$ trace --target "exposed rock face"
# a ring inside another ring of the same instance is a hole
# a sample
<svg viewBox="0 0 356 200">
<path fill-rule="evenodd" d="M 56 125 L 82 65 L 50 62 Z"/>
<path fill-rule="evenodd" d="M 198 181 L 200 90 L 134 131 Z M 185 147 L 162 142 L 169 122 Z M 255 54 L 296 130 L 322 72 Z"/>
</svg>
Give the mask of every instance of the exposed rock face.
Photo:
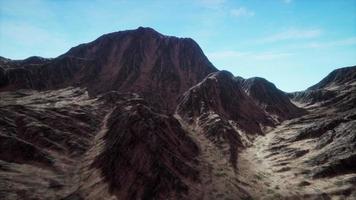
<svg viewBox="0 0 356 200">
<path fill-rule="evenodd" d="M 226 71 L 220 71 L 209 75 L 201 82 L 186 92 L 181 99 L 181 103 L 177 106 L 177 113 L 188 123 L 201 128 L 204 134 L 224 151 L 229 153 L 232 165 L 236 167 L 237 155 L 238 149 L 245 146 L 253 135 L 263 133 L 263 127 L 273 127 L 284 119 L 303 114 L 303 110 L 298 108 L 290 102 L 286 95 L 266 80 L 254 78 L 245 80 L 241 78 L 236 78 L 230 73 Z M 278 117 L 273 118 L 269 117 L 272 113 Z"/>
<path fill-rule="evenodd" d="M 90 95 L 94 95 L 113 90 L 124 92 L 136 92 L 144 97 L 155 106 L 168 111 L 173 111 L 177 102 L 177 97 L 201 80 L 208 74 L 217 70 L 209 61 L 203 53 L 199 46 L 192 39 L 186 38 L 179 38 L 163 35 L 150 28 L 143 28 L 141 27 L 135 30 L 122 31 L 104 35 L 92 42 L 80 45 L 71 49 L 66 53 L 54 59 L 49 60 L 34 58 L 30 58 L 23 61 L 15 61 L 7 60 L 5 62 L 12 67 L 5 67 L 3 63 L 0 66 L 0 91 L 24 88 L 37 89 L 42 90 L 59 88 L 67 86 L 78 86 L 87 87 Z"/>
</svg>

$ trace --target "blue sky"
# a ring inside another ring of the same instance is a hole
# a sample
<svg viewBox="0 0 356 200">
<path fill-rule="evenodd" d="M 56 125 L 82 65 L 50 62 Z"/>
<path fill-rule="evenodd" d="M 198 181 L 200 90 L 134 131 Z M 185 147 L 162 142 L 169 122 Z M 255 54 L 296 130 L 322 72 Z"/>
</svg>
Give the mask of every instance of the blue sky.
<svg viewBox="0 0 356 200">
<path fill-rule="evenodd" d="M 276 86 L 285 91 L 292 91 L 303 90 L 317 82 L 335 68 L 356 65 L 356 0 L 201 0 L 182 0 L 148 1 L 118 0 L 114 1 L 106 0 L 64 0 L 32 1 L 0 0 L 0 55 L 12 59 L 21 59 L 34 55 L 46 57 L 55 57 L 65 52 L 70 48 L 79 44 L 91 41 L 103 34 L 119 30 L 132 29 L 142 26 L 151 27 L 164 34 L 182 37 L 190 37 L 197 41 L 210 60 L 217 68 L 231 71 L 235 75 L 246 77 L 261 76 L 276 84 Z"/>
</svg>

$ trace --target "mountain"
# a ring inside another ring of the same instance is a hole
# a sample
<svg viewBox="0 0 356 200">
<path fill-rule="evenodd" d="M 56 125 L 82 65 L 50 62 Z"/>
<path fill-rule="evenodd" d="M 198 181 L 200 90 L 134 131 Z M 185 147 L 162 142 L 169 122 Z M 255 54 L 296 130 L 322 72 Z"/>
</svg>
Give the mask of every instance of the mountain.
<svg viewBox="0 0 356 200">
<path fill-rule="evenodd" d="M 40 92 L 29 90 L 22 92 L 7 92 L 1 93 L 0 109 L 2 114 L 0 118 L 1 127 L 0 140 L 0 173 L 2 189 L 0 195 L 4 199 L 74 199 L 79 198 L 92 199 L 111 198 L 140 199 L 154 198 L 163 199 L 169 198 L 176 199 L 187 198 L 190 185 L 199 183 L 199 163 L 196 157 L 200 151 L 197 146 L 181 126 L 177 120 L 152 109 L 143 99 L 136 95 L 113 92 L 102 95 L 97 98 L 90 98 L 84 89 L 72 88 Z M 21 100 L 16 102 L 12 100 Z"/>
<path fill-rule="evenodd" d="M 293 104 L 291 102 L 288 96 L 284 92 L 280 90 L 272 83 L 263 78 L 257 77 L 253 77 L 255 78 L 250 78 L 245 80 L 241 79 L 243 88 L 250 97 L 271 116 L 275 118 L 275 120 L 279 121 L 283 121 L 285 120 L 294 118 L 305 114 L 305 110 L 299 108 Z"/>
<path fill-rule="evenodd" d="M 268 80 L 257 77 L 245 79 L 234 75 L 227 71 L 219 71 L 208 60 L 198 45 L 191 39 L 163 35 L 152 29 L 140 27 L 134 30 L 122 31 L 106 34 L 91 42 L 74 47 L 64 54 L 51 59 L 34 56 L 23 60 L 13 60 L 0 57 L 0 199 L 60 199 L 64 200 L 133 199 L 354 199 L 356 184 L 355 152 L 356 146 L 356 89 L 355 66 L 335 70 L 320 82 L 304 91 L 286 94 Z"/>
<path fill-rule="evenodd" d="M 126 99 L 122 98 L 122 94 L 111 93 L 109 99 L 118 99 L 112 103 L 113 107 L 106 116 L 103 121 L 102 126 L 95 139 L 92 147 L 84 157 L 87 162 L 82 173 L 82 178 L 79 189 L 70 195 L 65 199 L 70 199 L 77 195 L 87 199 L 98 199 L 102 198 L 104 193 L 109 199 L 113 195 L 121 199 L 189 199 L 190 186 L 199 183 L 199 163 L 196 158 L 199 152 L 198 147 L 182 128 L 179 123 L 175 118 L 161 114 L 156 110 L 152 109 L 144 100 L 134 95 L 135 96 Z M 104 185 L 108 188 L 97 187 L 98 184 Z M 190 196 L 199 195 L 190 193 Z"/>
<path fill-rule="evenodd" d="M 317 84 L 304 91 L 288 94 L 296 104 L 307 110 L 308 113 L 300 117 L 285 122 L 267 134 L 267 138 L 261 138 L 256 140 L 256 146 L 241 156 L 246 158 L 252 154 L 258 155 L 256 159 L 262 159 L 266 165 L 262 168 L 266 173 L 271 173 L 274 180 L 290 185 L 280 190 L 285 190 L 284 196 L 290 191 L 295 191 L 287 196 L 288 198 L 325 199 L 353 199 L 355 196 L 356 165 L 354 165 L 356 156 L 355 152 L 356 146 L 356 102 L 356 80 L 354 74 L 356 67 L 354 66 L 335 70 Z M 247 165 L 239 168 L 244 168 L 262 164 L 252 162 Z M 257 191 L 250 191 L 250 193 L 258 193 L 257 196 L 262 195 Z M 268 144 L 264 144 L 263 140 L 269 140 Z M 292 190 L 297 187 L 299 191 Z M 245 161 L 250 159 L 241 159 Z M 320 188 L 317 190 L 312 188 Z"/>
<path fill-rule="evenodd" d="M 239 149 L 247 146 L 252 138 L 258 134 L 262 134 L 266 129 L 277 126 L 283 120 L 299 116 L 303 114 L 303 110 L 291 103 L 287 95 L 275 87 L 272 83 L 260 78 L 244 79 L 240 77 L 234 77 L 230 72 L 224 71 L 219 71 L 209 75 L 202 81 L 187 91 L 183 96 L 177 108 L 177 113 L 186 123 L 199 128 L 203 134 L 225 153 L 228 152 L 232 166 L 236 168 L 237 160 L 237 154 Z"/>
<path fill-rule="evenodd" d="M 355 107 L 355 94 L 352 92 L 356 89 L 354 88 L 356 76 L 356 66 L 348 67 L 337 69 L 332 72 L 322 80 L 318 83 L 304 91 L 291 93 L 289 95 L 294 101 L 305 104 L 311 106 L 318 104 L 324 107 L 328 105 L 336 107 L 341 110 L 351 109 Z"/>
<path fill-rule="evenodd" d="M 200 48 L 199 45 L 189 38 L 180 38 L 163 35 L 150 28 L 139 27 L 138 29 L 125 31 L 121 31 L 104 35 L 91 42 L 74 47 L 64 54 L 56 58 L 49 60 L 34 57 L 26 59 L 22 61 L 6 61 L 10 67 L 5 67 L 1 65 L 0 75 L 1 79 L 0 84 L 0 91 L 9 91 L 23 88 L 43 90 L 61 88 L 68 86 L 75 86 L 86 87 L 91 96 L 114 90 L 122 92 L 134 92 L 141 95 L 156 107 L 159 107 L 170 112 L 176 105 L 178 96 L 204 78 L 208 74 L 217 70 L 209 61 Z"/>
<path fill-rule="evenodd" d="M 347 84 L 351 82 L 354 82 L 356 78 L 356 70 L 355 66 L 352 66 L 350 67 L 339 68 L 339 69 L 333 71 L 329 74 L 317 84 L 308 88 L 308 90 L 326 89 L 326 88 L 334 86 L 340 86 L 344 84 Z"/>
</svg>

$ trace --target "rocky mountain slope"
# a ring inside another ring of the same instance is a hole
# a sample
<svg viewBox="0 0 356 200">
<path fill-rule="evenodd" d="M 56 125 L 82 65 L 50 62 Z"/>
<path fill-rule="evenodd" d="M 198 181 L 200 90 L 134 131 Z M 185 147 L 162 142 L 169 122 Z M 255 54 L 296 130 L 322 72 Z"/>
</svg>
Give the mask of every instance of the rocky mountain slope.
<svg viewBox="0 0 356 200">
<path fill-rule="evenodd" d="M 231 164 L 236 167 L 238 149 L 249 144 L 253 137 L 264 132 L 265 130 L 276 126 L 283 118 L 291 118 L 303 114 L 303 110 L 298 108 L 291 103 L 286 95 L 280 91 L 272 84 L 266 81 L 256 81 L 249 79 L 236 78 L 230 73 L 226 71 L 221 71 L 208 75 L 204 80 L 193 87 L 184 94 L 177 108 L 177 114 L 187 123 L 201 130 L 201 132 L 225 153 L 229 154 Z M 263 93 L 256 92 L 260 88 L 269 88 L 269 90 Z M 270 106 L 274 102 L 274 104 Z"/>
<path fill-rule="evenodd" d="M 256 198 L 263 196 L 282 199 L 354 199 L 356 195 L 355 191 L 356 185 L 356 166 L 355 162 L 356 136 L 356 79 L 349 77 L 355 77 L 356 66 L 335 70 L 319 83 L 305 91 L 289 94 L 296 103 L 309 112 L 300 117 L 285 121 L 280 125 L 255 140 L 255 145 L 243 152 L 239 158 L 239 168 L 246 182 L 255 182 L 257 186 L 245 188 Z M 333 93 L 332 97 L 319 94 Z"/>
<path fill-rule="evenodd" d="M 1 93 L 0 109 L 2 114 L 0 120 L 1 124 L 0 143 L 1 150 L 0 159 L 1 199 L 96 199 L 107 198 L 142 199 L 152 198 L 165 199 L 181 199 L 187 196 L 191 184 L 196 184 L 199 180 L 199 164 L 196 158 L 199 152 L 198 147 L 182 128 L 177 120 L 172 117 L 164 115 L 153 109 L 141 98 L 135 95 L 112 92 L 100 96 L 96 98 L 90 98 L 84 89 L 74 88 L 39 92 L 30 90 Z"/>
<path fill-rule="evenodd" d="M 277 121 L 280 122 L 300 116 L 306 113 L 306 111 L 296 106 L 292 103 L 287 95 L 282 91 L 277 88 L 274 84 L 270 82 L 265 79 L 256 77 L 244 80 L 240 78 L 239 80 L 242 82 L 242 86 L 248 95 L 261 107 L 271 116 Z"/>
<path fill-rule="evenodd" d="M 304 91 L 287 94 L 265 79 L 256 77 L 248 79 L 237 77 L 226 71 L 218 71 L 207 59 L 194 40 L 163 35 L 150 28 L 139 28 L 134 30 L 116 32 L 104 35 L 92 42 L 77 46 L 57 58 L 49 59 L 34 56 L 24 60 L 12 60 L 0 57 L 0 199 L 60 199 L 67 200 L 90 199 L 297 199 L 355 199 L 356 177 L 355 158 L 356 66 L 336 70 L 316 85 Z"/>
<path fill-rule="evenodd" d="M 1 80 L 0 85 L 1 91 L 27 88 L 40 90 L 62 88 L 68 86 L 74 86 L 87 87 L 90 96 L 113 90 L 138 93 L 155 106 L 168 111 L 173 111 L 176 104 L 177 97 L 201 80 L 208 74 L 217 70 L 209 61 L 203 53 L 198 44 L 189 38 L 180 38 L 163 35 L 150 28 L 140 28 L 133 30 L 116 32 L 104 35 L 92 42 L 74 47 L 64 54 L 51 60 L 34 57 L 21 61 L 14 61 L 2 58 L 0 63 L 2 63 L 0 73 Z"/>
</svg>

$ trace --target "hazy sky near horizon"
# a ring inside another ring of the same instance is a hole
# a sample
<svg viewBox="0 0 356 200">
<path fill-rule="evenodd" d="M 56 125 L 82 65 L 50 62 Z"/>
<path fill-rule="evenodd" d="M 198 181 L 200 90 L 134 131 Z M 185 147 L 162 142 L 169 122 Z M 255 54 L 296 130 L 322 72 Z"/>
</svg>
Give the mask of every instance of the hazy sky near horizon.
<svg viewBox="0 0 356 200">
<path fill-rule="evenodd" d="M 22 59 L 34 55 L 45 57 L 55 57 L 66 52 L 70 48 L 79 44 L 89 42 L 103 34 L 116 31 L 136 28 L 140 26 L 152 27 L 162 34 L 193 38 L 201 47 L 210 60 L 218 69 L 231 71 L 234 75 L 246 78 L 257 76 L 263 77 L 274 83 L 281 89 L 288 92 L 292 91 L 303 90 L 319 81 L 334 69 L 347 66 L 356 65 L 356 0 L 164 0 L 139 1 L 129 0 L 29 0 L 25 1 L 11 0 L 0 0 L 0 56 L 15 59 Z"/>
</svg>

